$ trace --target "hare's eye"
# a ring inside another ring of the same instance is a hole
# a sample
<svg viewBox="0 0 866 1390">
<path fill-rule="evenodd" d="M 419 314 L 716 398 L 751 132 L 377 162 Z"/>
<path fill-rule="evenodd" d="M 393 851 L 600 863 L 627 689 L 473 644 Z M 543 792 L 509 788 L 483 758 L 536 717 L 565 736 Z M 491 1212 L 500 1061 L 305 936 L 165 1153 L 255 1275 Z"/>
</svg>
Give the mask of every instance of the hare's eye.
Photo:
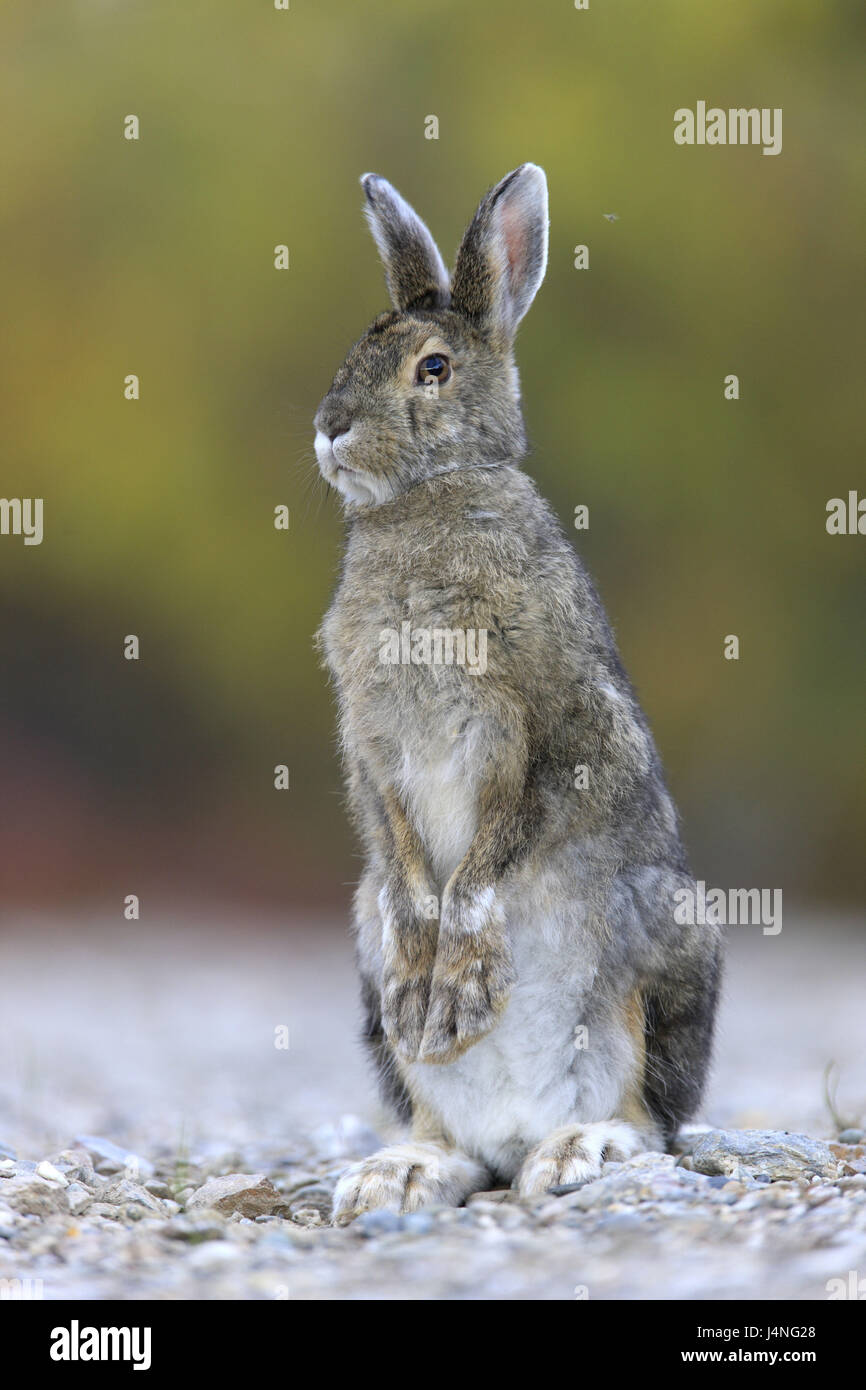
<svg viewBox="0 0 866 1390">
<path fill-rule="evenodd" d="M 433 354 L 422 360 L 418 366 L 416 376 L 416 384 L 426 384 L 433 379 L 441 384 L 449 379 L 451 372 L 450 364 L 447 358 L 439 354 Z"/>
</svg>

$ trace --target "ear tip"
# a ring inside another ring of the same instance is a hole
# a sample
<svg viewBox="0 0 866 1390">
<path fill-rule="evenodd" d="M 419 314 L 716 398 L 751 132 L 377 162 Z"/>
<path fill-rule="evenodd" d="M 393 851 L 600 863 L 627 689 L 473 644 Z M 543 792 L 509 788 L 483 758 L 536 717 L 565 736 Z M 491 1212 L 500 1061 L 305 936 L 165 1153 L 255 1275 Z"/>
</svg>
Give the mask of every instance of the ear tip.
<svg viewBox="0 0 866 1390">
<path fill-rule="evenodd" d="M 379 175 L 371 172 L 365 172 L 360 178 L 361 185 L 368 199 L 372 200 L 377 185 L 383 181 Z"/>
<path fill-rule="evenodd" d="M 503 198 L 510 199 L 514 198 L 534 204 L 546 211 L 548 204 L 548 185 L 545 171 L 540 165 L 527 161 L 517 166 L 500 181 L 490 192 L 484 201 L 496 204 Z"/>
<path fill-rule="evenodd" d="M 519 167 L 518 172 L 522 178 L 530 179 L 538 185 L 539 189 L 547 190 L 547 178 L 546 173 L 542 166 L 531 162 L 526 162 Z"/>
</svg>

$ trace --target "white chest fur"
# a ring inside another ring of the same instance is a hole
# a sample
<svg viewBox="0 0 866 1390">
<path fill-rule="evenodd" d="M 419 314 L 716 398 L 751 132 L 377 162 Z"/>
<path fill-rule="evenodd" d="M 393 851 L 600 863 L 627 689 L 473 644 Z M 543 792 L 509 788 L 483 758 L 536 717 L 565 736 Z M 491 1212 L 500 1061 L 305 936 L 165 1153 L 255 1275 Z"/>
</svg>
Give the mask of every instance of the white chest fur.
<svg viewBox="0 0 866 1390">
<path fill-rule="evenodd" d="M 477 777 L 484 739 L 481 721 L 468 719 L 459 729 L 426 731 L 426 736 L 403 741 L 399 774 L 399 789 L 412 820 L 421 837 L 434 878 L 441 888 L 465 855 L 477 829 Z"/>
</svg>

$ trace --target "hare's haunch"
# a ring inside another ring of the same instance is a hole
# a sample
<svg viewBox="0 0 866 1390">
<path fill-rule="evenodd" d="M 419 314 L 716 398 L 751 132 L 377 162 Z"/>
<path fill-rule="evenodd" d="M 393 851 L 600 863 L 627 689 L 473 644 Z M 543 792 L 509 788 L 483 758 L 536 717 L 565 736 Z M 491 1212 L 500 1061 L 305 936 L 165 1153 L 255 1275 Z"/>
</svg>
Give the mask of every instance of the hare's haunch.
<svg viewBox="0 0 866 1390">
<path fill-rule="evenodd" d="M 598 1175 L 603 1161 L 666 1143 L 698 1104 L 709 1057 L 720 960 L 719 929 L 677 921 L 675 895 L 693 886 L 655 746 L 591 581 L 552 512 L 520 465 L 527 448 L 512 341 L 544 277 L 547 254 L 547 187 L 542 169 L 524 163 L 485 195 L 463 238 L 451 278 L 426 226 L 385 179 L 364 175 L 367 215 L 382 258 L 392 303 L 352 348 L 316 414 L 316 450 L 322 474 L 343 496 L 348 532 L 341 579 L 319 639 L 336 692 L 350 806 L 366 857 L 355 901 L 355 930 L 369 1045 L 387 1097 L 412 1127 L 412 1138 L 351 1167 L 337 1185 L 334 1216 L 341 1223 L 374 1206 L 410 1209 L 435 1201 L 458 1203 L 492 1181 L 510 1182 L 525 1196 Z"/>
</svg>

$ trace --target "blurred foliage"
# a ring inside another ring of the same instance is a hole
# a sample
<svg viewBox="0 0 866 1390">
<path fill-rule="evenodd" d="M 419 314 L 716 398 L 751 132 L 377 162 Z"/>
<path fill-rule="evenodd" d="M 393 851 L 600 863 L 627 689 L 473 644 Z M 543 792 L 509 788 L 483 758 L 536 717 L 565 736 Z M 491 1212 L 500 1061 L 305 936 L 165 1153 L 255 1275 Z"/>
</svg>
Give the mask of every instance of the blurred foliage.
<svg viewBox="0 0 866 1390">
<path fill-rule="evenodd" d="M 841 902 L 855 895 L 863 844 L 863 538 L 826 535 L 825 502 L 865 483 L 862 467 L 864 6 L 779 0 L 696 6 L 688 0 L 501 3 L 417 5 L 293 0 L 287 13 L 262 0 L 174 5 L 94 0 L 47 8 L 17 2 L 0 19 L 4 320 L 0 359 L 4 495 L 45 497 L 44 545 L 0 537 L 3 810 L 13 833 L 6 888 L 106 894 L 173 877 L 195 889 L 331 898 L 357 871 L 339 797 L 331 702 L 310 643 L 334 582 L 340 542 L 339 510 L 316 481 L 310 418 L 347 346 L 386 303 L 379 263 L 360 214 L 359 174 L 381 171 L 418 207 L 449 256 L 485 187 L 525 158 L 545 166 L 551 187 L 551 255 L 547 281 L 521 333 L 518 352 L 533 453 L 528 465 L 568 526 L 578 502 L 590 506 L 591 530 L 575 538 L 597 579 L 663 751 L 698 873 L 714 883 L 771 886 Z M 697 103 L 784 108 L 784 152 L 675 146 L 672 112 Z M 122 636 L 140 635 L 142 661 L 122 661 Z M 273 791 L 276 762 L 291 766 L 291 792 Z M 740 635 L 741 661 L 722 660 L 724 634 Z M 124 401 L 123 377 L 140 374 L 141 401 Z M 278 502 L 292 508 L 288 535 L 271 525 Z M 740 402 L 722 399 L 726 373 L 740 375 Z M 290 245 L 291 270 L 273 269 L 273 246 Z M 126 114 L 140 116 L 140 141 L 122 138 Z M 590 246 L 590 270 L 572 268 L 576 244 Z M 439 141 L 424 139 L 424 117 L 439 116 Z"/>
</svg>

